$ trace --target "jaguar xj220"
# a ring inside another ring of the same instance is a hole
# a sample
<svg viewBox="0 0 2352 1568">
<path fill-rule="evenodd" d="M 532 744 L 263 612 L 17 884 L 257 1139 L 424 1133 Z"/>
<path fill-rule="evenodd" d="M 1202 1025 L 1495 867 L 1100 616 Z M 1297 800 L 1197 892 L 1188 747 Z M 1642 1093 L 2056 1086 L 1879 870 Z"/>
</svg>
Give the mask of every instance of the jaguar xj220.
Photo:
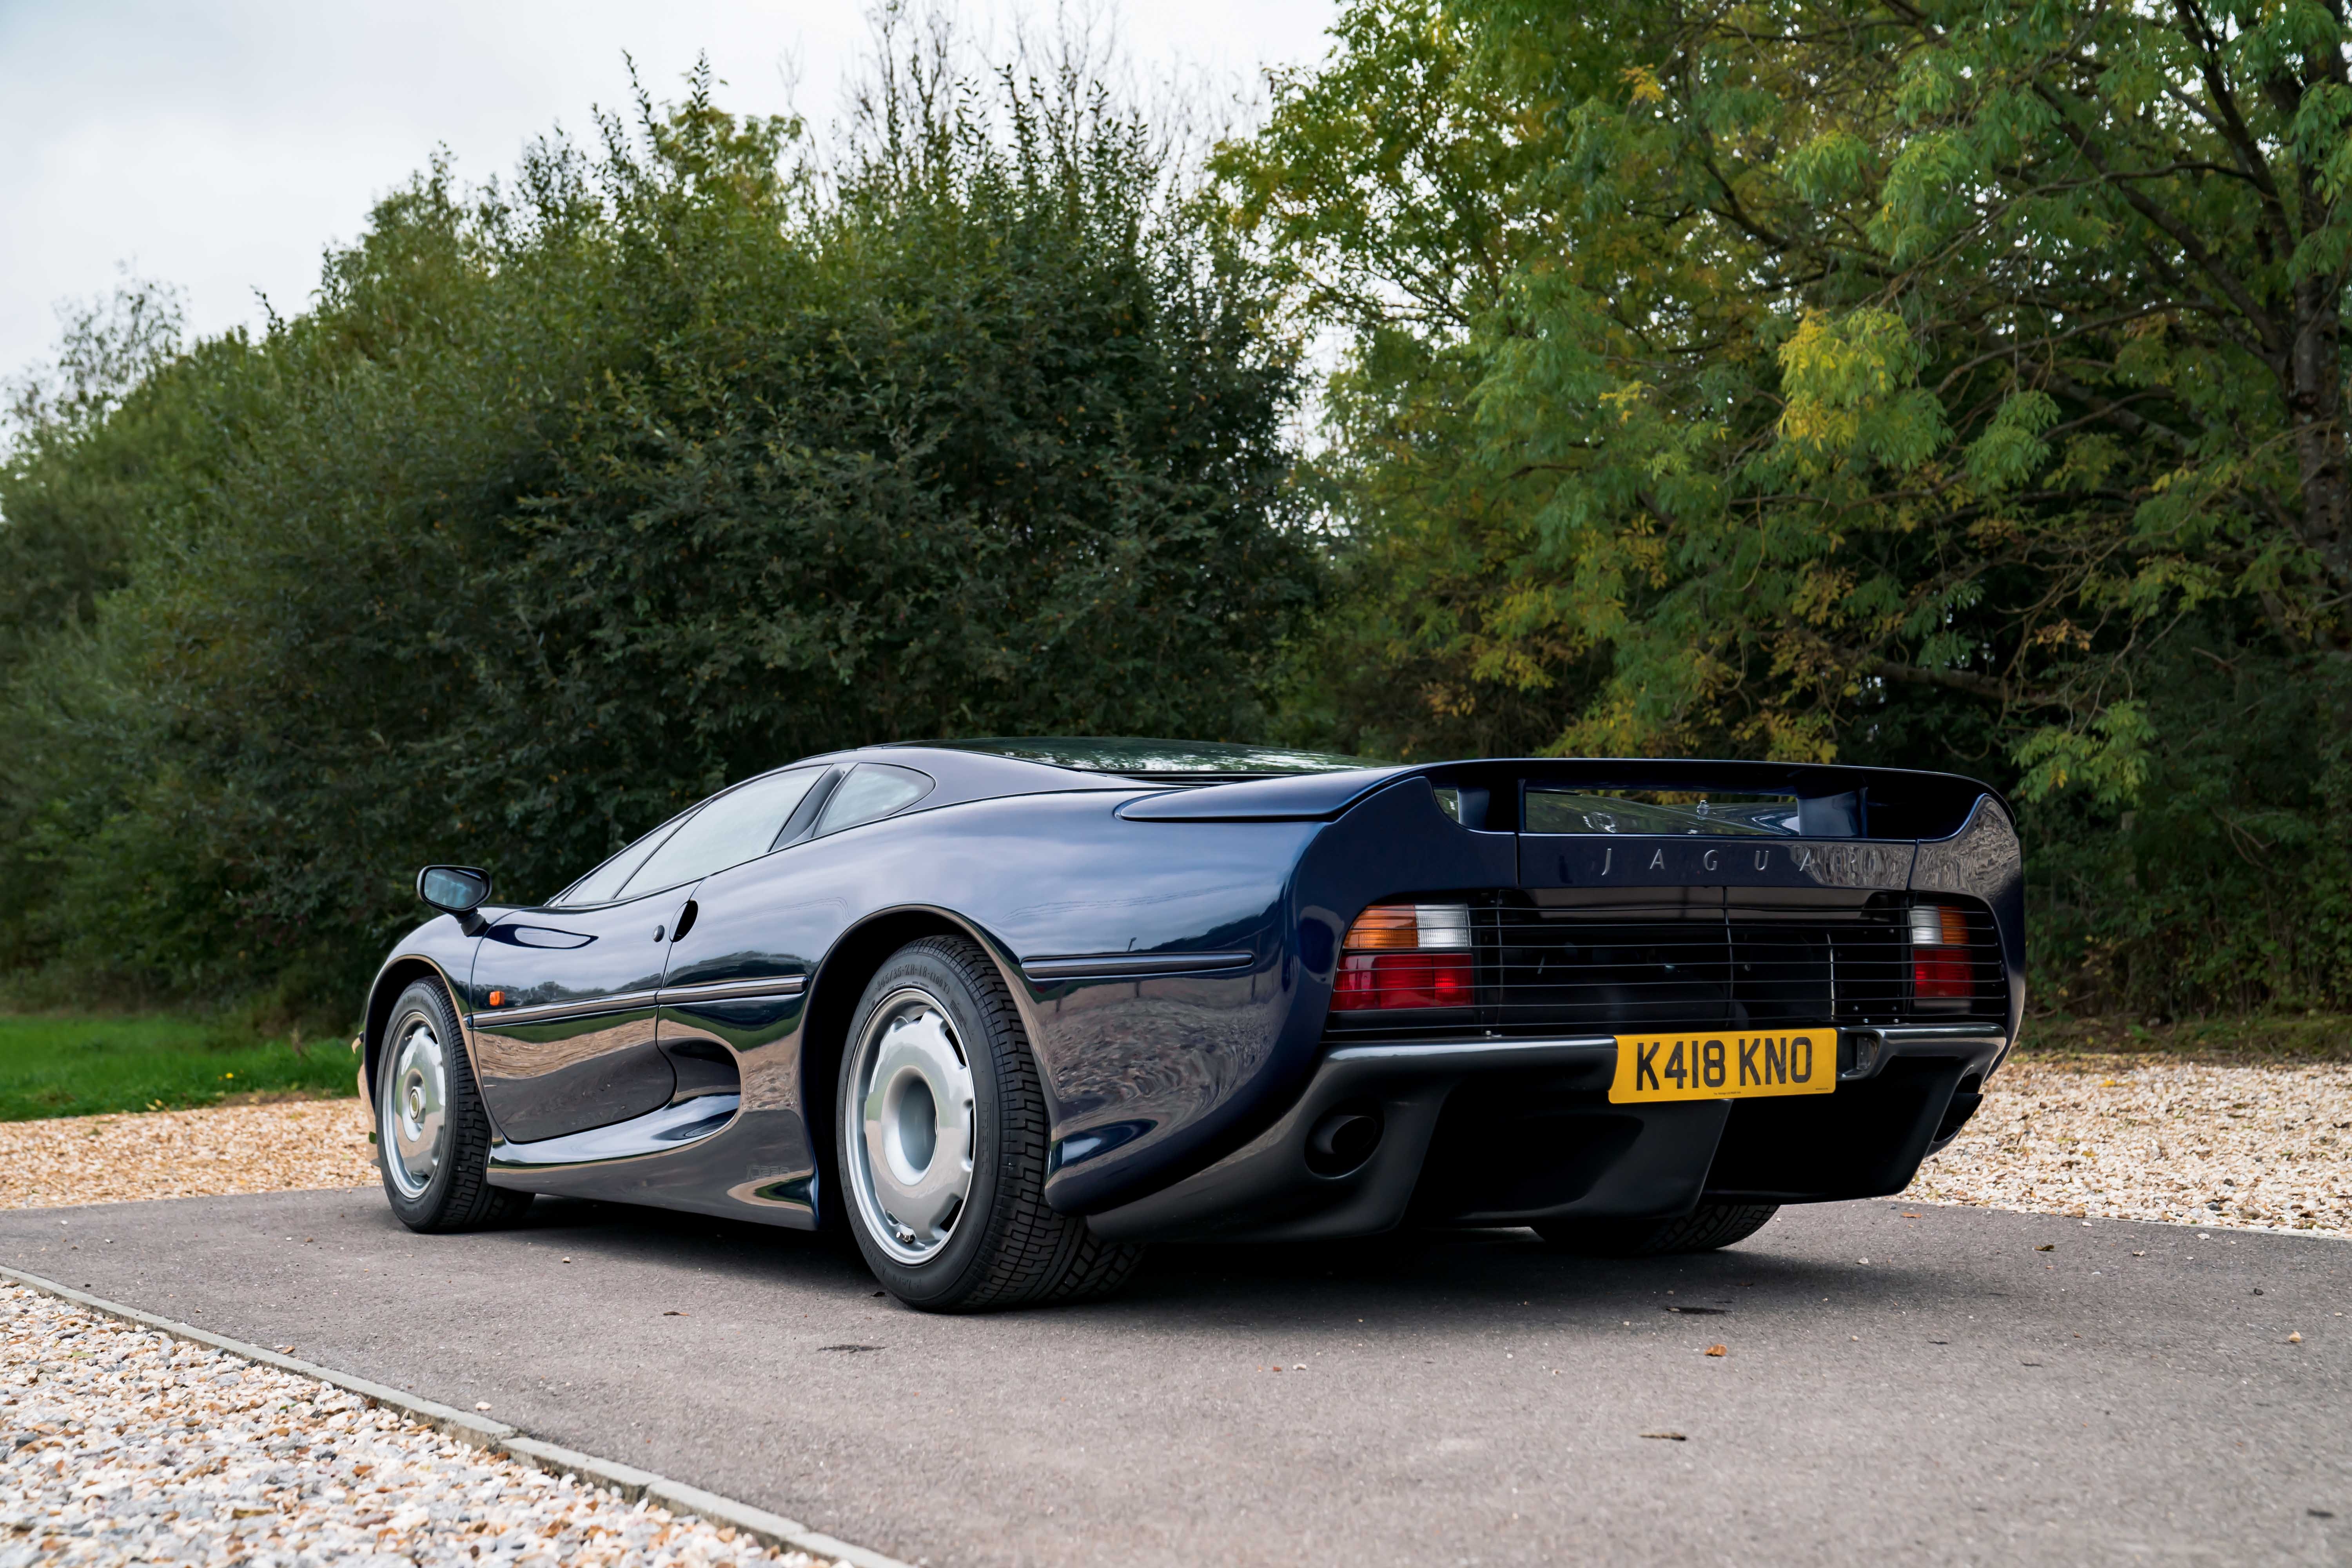
<svg viewBox="0 0 2352 1568">
<path fill-rule="evenodd" d="M 740 783 L 691 807 L 541 902 L 495 903 L 484 871 L 428 866 L 418 892 L 438 913 L 399 942 L 374 981 L 356 1048 L 391 1207 L 418 1231 L 510 1223 L 538 1193 L 610 1199 L 801 1228 L 845 1227 L 883 1287 L 908 1306 L 948 1311 L 1080 1299 L 1117 1288 L 1151 1240 L 1354 1237 L 1406 1225 L 1529 1226 L 1557 1246 L 1617 1255 L 1717 1247 L 1752 1235 L 1781 1205 L 1891 1194 L 1963 1126 L 2015 1035 L 2024 998 L 2020 843 L 2001 796 L 1960 776 L 1853 767 L 1701 761 L 1489 760 L 1402 767 L 1226 745 L 1051 739 L 882 745 L 811 759 Z"/>
</svg>

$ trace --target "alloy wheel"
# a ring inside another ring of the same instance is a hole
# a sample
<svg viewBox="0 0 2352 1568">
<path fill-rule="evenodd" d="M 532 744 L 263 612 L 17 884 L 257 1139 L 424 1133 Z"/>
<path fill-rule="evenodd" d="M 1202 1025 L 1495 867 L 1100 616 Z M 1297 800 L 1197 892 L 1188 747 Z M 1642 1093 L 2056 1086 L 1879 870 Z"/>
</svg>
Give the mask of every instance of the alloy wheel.
<svg viewBox="0 0 2352 1568">
<path fill-rule="evenodd" d="M 380 1136 L 386 1140 L 386 1172 L 404 1196 L 413 1199 L 422 1196 L 444 1161 L 447 1138 L 447 1065 L 444 1047 L 428 1020 L 412 1017 L 397 1039 L 391 1066 L 383 1079 L 379 1112 Z"/>
<path fill-rule="evenodd" d="M 943 1005 L 919 986 L 894 991 L 872 1014 L 852 1058 L 852 1094 L 845 1100 L 844 1142 L 853 1196 L 866 1231 L 887 1254 L 902 1264 L 918 1265 L 934 1257 L 953 1233 L 971 1189 L 975 1157 L 974 1089 L 969 1058 Z"/>
</svg>

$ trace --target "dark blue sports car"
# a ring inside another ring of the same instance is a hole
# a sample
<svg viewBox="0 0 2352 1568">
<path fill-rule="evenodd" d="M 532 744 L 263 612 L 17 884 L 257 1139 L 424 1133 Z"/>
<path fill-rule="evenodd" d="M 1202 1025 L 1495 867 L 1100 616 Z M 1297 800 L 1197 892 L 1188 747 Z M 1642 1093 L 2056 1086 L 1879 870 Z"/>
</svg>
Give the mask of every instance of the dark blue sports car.
<svg viewBox="0 0 2352 1568">
<path fill-rule="evenodd" d="M 495 905 L 481 870 L 427 867 L 418 892 L 441 913 L 404 939 L 375 979 L 357 1049 L 391 1206 L 418 1231 L 510 1222 L 540 1192 L 614 1199 L 801 1228 L 845 1226 L 884 1287 L 911 1307 L 961 1310 L 1086 1298 L 1117 1287 L 1150 1240 L 1339 1238 L 1413 1225 L 1530 1226 L 1557 1246 L 1621 1255 L 1717 1247 L 1752 1234 L 1783 1204 L 1891 1194 L 1965 1122 L 2015 1034 L 2023 1001 L 2021 849 L 2005 801 L 1967 778 L 1890 770 L 1752 763 L 1531 759 L 1399 766 L 1262 749 L 1146 741 L 1039 739 L 879 746 L 813 759 L 740 783 L 657 828 L 542 904 Z"/>
</svg>

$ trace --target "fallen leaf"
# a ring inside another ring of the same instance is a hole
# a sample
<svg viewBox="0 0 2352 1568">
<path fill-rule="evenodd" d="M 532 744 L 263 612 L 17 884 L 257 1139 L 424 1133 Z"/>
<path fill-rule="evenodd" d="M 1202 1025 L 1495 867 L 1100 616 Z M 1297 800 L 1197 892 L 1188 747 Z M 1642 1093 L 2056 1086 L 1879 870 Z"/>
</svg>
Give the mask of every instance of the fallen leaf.
<svg viewBox="0 0 2352 1568">
<path fill-rule="evenodd" d="M 1670 1431 L 1653 1431 L 1641 1434 L 1642 1438 L 1666 1440 L 1680 1442 L 1687 1441 L 1686 1436 L 1679 1432 Z"/>
<path fill-rule="evenodd" d="M 1727 1346 L 1718 1343 L 1707 1348 L 1705 1353 L 1710 1357 L 1722 1357 L 1727 1354 Z"/>
<path fill-rule="evenodd" d="M 684 1311 L 677 1310 L 666 1310 L 662 1315 L 668 1316 L 686 1316 L 690 1315 Z"/>
<path fill-rule="evenodd" d="M 2287 1337 L 2287 1343 L 2301 1343 L 2303 1336 L 2298 1331 L 2289 1333 Z"/>
<path fill-rule="evenodd" d="M 2042 1244 L 2035 1247 L 2036 1252 L 2049 1252 L 2054 1250 L 2054 1244 Z"/>
</svg>

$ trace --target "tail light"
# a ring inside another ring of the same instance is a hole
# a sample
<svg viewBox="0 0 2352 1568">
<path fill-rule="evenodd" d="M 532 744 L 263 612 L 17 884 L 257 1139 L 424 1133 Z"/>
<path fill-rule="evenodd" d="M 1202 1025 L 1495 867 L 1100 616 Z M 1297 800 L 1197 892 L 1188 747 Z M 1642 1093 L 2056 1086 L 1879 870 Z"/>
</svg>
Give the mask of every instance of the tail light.
<svg viewBox="0 0 2352 1568">
<path fill-rule="evenodd" d="M 1475 970 L 1468 905 L 1379 904 L 1364 910 L 1344 936 L 1332 1004 L 1334 1010 L 1382 1010 L 1471 1006 L 1475 1001 Z"/>
<path fill-rule="evenodd" d="M 1951 905 L 1921 905 L 1909 910 L 1909 930 L 1912 955 L 1912 986 L 1914 1001 L 1967 1002 L 1975 994 L 1975 980 L 1969 954 L 1968 925 L 1964 910 Z"/>
</svg>

